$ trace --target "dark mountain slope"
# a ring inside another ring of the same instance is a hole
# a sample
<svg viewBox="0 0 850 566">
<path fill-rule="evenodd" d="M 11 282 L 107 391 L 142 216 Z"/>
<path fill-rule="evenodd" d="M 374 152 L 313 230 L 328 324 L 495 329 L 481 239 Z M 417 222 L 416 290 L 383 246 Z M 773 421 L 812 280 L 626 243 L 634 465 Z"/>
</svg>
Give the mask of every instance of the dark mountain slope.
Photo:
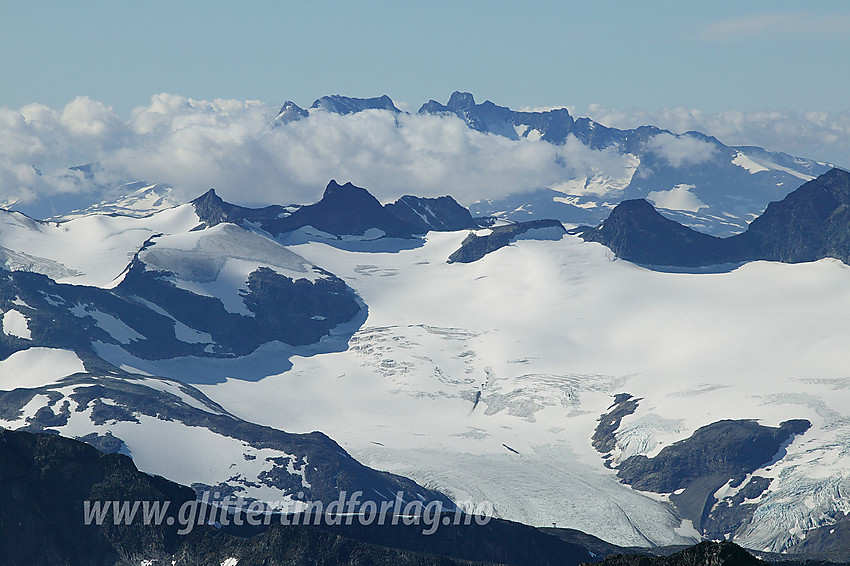
<svg viewBox="0 0 850 566">
<path fill-rule="evenodd" d="M 201 228 L 214 226 L 224 222 L 228 222 L 241 225 L 246 221 L 253 223 L 269 224 L 288 216 L 299 207 L 295 205 L 286 206 L 274 205 L 261 208 L 248 208 L 235 205 L 226 202 L 215 193 L 214 189 L 211 189 L 191 202 L 202 222 Z"/>
<path fill-rule="evenodd" d="M 812 261 L 830 257 L 850 264 L 850 173 L 839 169 L 832 170 L 805 184 L 780 201 L 770 203 L 764 213 L 753 221 L 744 233 L 726 238 L 718 238 L 698 232 L 663 217 L 645 200 L 623 201 L 599 227 L 583 231 L 582 238 L 604 244 L 623 259 L 647 265 L 693 267 L 761 260 L 779 261 L 793 263 Z"/>
<path fill-rule="evenodd" d="M 434 198 L 424 198 L 407 195 L 390 204 L 382 206 L 378 200 L 366 190 L 349 183 L 342 185 L 333 180 L 327 185 L 321 200 L 311 205 L 274 205 L 257 209 L 238 206 L 223 201 L 212 189 L 191 202 L 202 221 L 200 228 L 211 227 L 223 222 L 228 222 L 247 227 L 258 227 L 276 237 L 303 227 L 309 226 L 338 237 L 347 236 L 365 236 L 370 229 L 381 230 L 387 237 L 409 238 L 432 231 L 451 231 L 478 227 L 469 212 L 449 196 Z"/>
<path fill-rule="evenodd" d="M 117 454 L 104 454 L 80 442 L 50 434 L 38 434 L 0 429 L 0 482 L 4 487 L 4 497 L 0 505 L 0 553 L 6 566 L 139 564 L 146 560 L 183 566 L 218 564 L 234 558 L 239 565 L 320 564 L 386 564 L 433 565 L 468 564 L 470 559 L 513 564 L 556 564 L 576 565 L 593 557 L 586 549 L 520 524 L 494 520 L 485 525 L 454 526 L 445 524 L 432 535 L 422 535 L 422 526 L 406 525 L 362 526 L 355 520 L 351 526 L 304 526 L 305 519 L 283 523 L 280 516 L 242 515 L 242 526 L 218 509 L 194 502 L 193 490 L 138 471 L 129 457 Z M 84 518 L 85 501 L 92 503 L 146 501 L 169 506 L 159 521 L 144 521 L 140 512 L 134 520 L 115 524 L 113 513 L 105 513 L 99 521 L 90 513 L 88 522 Z M 205 523 L 214 516 L 223 526 L 216 528 Z"/>
<path fill-rule="evenodd" d="M 724 240 L 694 230 L 662 216 L 650 203 L 643 199 L 624 201 L 614 208 L 608 218 L 597 228 L 584 232 L 582 236 L 585 240 L 602 243 L 611 249 L 618 257 L 642 264 L 690 267 L 726 263 L 735 255 L 728 251 Z"/>
<path fill-rule="evenodd" d="M 770 203 L 764 213 L 753 221 L 745 233 L 735 239 L 741 242 L 737 247 L 744 250 L 751 250 L 752 258 L 793 263 L 812 261 L 826 257 L 832 257 L 850 265 L 850 173 L 839 169 L 834 169 L 804 184 L 780 201 Z"/>
<path fill-rule="evenodd" d="M 535 220 L 492 227 L 489 234 L 479 235 L 471 233 L 461 242 L 461 247 L 449 256 L 448 262 L 470 263 L 479 260 L 488 254 L 504 247 L 518 239 L 557 239 L 566 234 L 566 230 L 558 220 Z"/>
<path fill-rule="evenodd" d="M 384 209 L 380 202 L 366 190 L 349 183 L 342 185 L 333 180 L 327 186 L 321 200 L 314 204 L 301 207 L 291 215 L 279 221 L 274 233 L 288 232 L 309 225 L 324 232 L 336 235 L 363 235 L 371 228 L 380 230 L 390 237 L 410 238 L 416 232 L 415 228 Z"/>
<path fill-rule="evenodd" d="M 600 563 L 604 566 L 751 566 L 768 565 L 769 563 L 758 559 L 750 554 L 743 548 L 731 542 L 711 542 L 707 541 L 668 556 L 626 555 L 609 555 Z"/>
<path fill-rule="evenodd" d="M 478 225 L 472 217 L 469 210 L 460 205 L 450 196 L 444 196 L 436 198 L 427 198 L 405 195 L 394 202 L 384 206 L 390 213 L 424 233 L 431 231 L 453 231 L 478 228 Z"/>
</svg>

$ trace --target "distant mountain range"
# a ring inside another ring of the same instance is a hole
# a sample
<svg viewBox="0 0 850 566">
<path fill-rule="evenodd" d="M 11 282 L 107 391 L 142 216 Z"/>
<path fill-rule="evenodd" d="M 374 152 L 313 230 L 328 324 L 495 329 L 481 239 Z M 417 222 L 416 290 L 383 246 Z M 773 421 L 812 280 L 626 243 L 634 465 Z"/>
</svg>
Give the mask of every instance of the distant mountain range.
<svg viewBox="0 0 850 566">
<path fill-rule="evenodd" d="M 627 158 L 628 164 L 622 169 L 576 171 L 572 176 L 565 171 L 564 182 L 557 186 L 540 188 L 530 193 L 526 187 L 511 196 L 474 203 L 469 207 L 474 215 L 499 216 L 514 220 L 553 218 L 568 223 L 596 223 L 602 220 L 616 204 L 624 200 L 643 198 L 650 200 L 668 216 L 686 225 L 714 235 L 730 235 L 744 230 L 749 222 L 763 211 L 768 202 L 779 199 L 802 181 L 810 180 L 830 169 L 828 164 L 750 146 L 728 147 L 715 138 L 698 132 L 674 133 L 649 125 L 627 130 L 606 127 L 588 118 L 575 118 L 564 108 L 545 111 L 515 111 L 488 101 L 478 104 L 471 93 L 454 92 L 445 105 L 433 100 L 422 105 L 417 113 L 458 117 L 474 130 L 515 140 L 540 141 L 563 147 L 571 138 L 594 152 L 610 152 Z M 317 99 L 311 108 L 345 115 L 366 110 L 384 110 L 400 113 L 389 97 L 362 99 L 335 95 Z M 310 114 L 288 101 L 281 109 L 275 124 L 283 124 Z"/>
<path fill-rule="evenodd" d="M 489 102 L 477 103 L 471 93 L 454 92 L 445 104 L 432 100 L 422 105 L 416 114 L 461 120 L 471 132 L 499 136 L 515 142 L 546 144 L 561 174 L 545 187 L 519 181 L 515 191 L 505 196 L 503 191 L 467 205 L 474 216 L 493 216 L 515 221 L 555 219 L 567 224 L 598 225 L 614 207 L 623 200 L 648 199 L 665 216 L 692 228 L 721 237 L 742 232 L 753 218 L 762 213 L 769 202 L 779 200 L 800 184 L 828 171 L 832 165 L 757 147 L 728 146 L 713 137 L 699 132 L 675 133 L 649 125 L 627 130 L 607 127 L 588 118 L 573 117 L 568 110 L 518 111 Z M 183 203 L 172 194 L 164 179 L 126 179 L 124 183 L 98 184 L 100 179 L 112 179 L 97 162 L 70 168 L 67 180 L 80 185 L 78 190 L 37 197 L 32 202 L 0 201 L 0 205 L 22 211 L 35 218 L 60 220 L 91 213 L 147 214 Z M 360 98 L 332 95 L 319 98 L 307 110 L 288 100 L 263 131 L 256 131 L 256 143 L 265 144 L 263 137 L 324 112 L 347 116 L 365 112 L 389 112 L 400 127 L 399 117 L 407 115 L 387 96 Z M 157 186 L 156 191 L 132 192 L 150 186 Z"/>
</svg>

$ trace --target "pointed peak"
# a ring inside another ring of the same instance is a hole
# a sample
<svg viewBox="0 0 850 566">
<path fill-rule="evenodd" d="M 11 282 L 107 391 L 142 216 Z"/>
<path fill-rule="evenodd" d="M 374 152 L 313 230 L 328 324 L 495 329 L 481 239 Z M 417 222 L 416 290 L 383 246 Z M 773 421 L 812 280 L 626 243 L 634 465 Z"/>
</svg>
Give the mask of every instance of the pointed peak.
<svg viewBox="0 0 850 566">
<path fill-rule="evenodd" d="M 192 204 L 197 204 L 213 202 L 223 202 L 223 199 L 217 195 L 214 188 L 210 188 L 208 191 L 196 198 L 191 201 Z"/>
<path fill-rule="evenodd" d="M 291 109 L 298 111 L 304 111 L 297 104 L 290 100 L 285 101 L 280 110 L 278 114 L 283 113 Z"/>
<path fill-rule="evenodd" d="M 327 201 L 328 199 L 337 200 L 341 198 L 347 200 L 364 200 L 373 201 L 380 206 L 376 198 L 366 189 L 356 186 L 349 181 L 341 185 L 333 178 L 327 185 L 322 198 L 323 201 Z"/>
<path fill-rule="evenodd" d="M 285 124 L 307 117 L 309 114 L 307 111 L 300 107 L 292 101 L 287 100 L 283 105 L 274 121 L 274 125 Z"/>
</svg>

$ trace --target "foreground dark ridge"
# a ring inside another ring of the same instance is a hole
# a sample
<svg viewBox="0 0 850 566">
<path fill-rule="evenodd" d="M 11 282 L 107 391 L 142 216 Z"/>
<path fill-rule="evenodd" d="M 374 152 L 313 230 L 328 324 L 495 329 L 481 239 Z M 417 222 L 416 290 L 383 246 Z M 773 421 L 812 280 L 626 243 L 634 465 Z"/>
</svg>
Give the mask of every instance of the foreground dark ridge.
<svg viewBox="0 0 850 566">
<path fill-rule="evenodd" d="M 439 527 L 431 536 L 422 534 L 422 526 L 361 526 L 356 520 L 352 526 L 310 526 L 281 524 L 279 516 L 267 526 L 232 525 L 216 528 L 207 524 L 198 525 L 185 535 L 179 532 L 183 525 L 179 509 L 196 498 L 193 490 L 162 478 L 139 472 L 129 457 L 119 454 L 105 454 L 82 442 L 50 434 L 0 429 L 0 480 L 4 496 L 0 505 L 0 554 L 4 566 L 39 566 L 43 565 L 86 566 L 137 564 L 146 560 L 178 566 L 220 564 L 234 557 L 240 566 L 259 564 L 382 564 L 441 565 L 479 563 L 540 564 L 576 565 L 594 557 L 585 548 L 528 526 L 494 519 L 484 525 Z M 170 502 L 167 512 L 156 525 L 143 525 L 140 521 L 116 526 L 112 520 L 86 525 L 83 518 L 85 501 L 125 501 Z M 210 508 L 200 513 L 210 516 Z"/>
<path fill-rule="evenodd" d="M 780 201 L 770 203 L 762 215 L 753 220 L 745 232 L 728 238 L 720 238 L 701 233 L 662 216 L 644 199 L 625 201 L 618 205 L 601 225 L 582 233 L 583 239 L 604 244 L 620 258 L 646 265 L 684 267 L 695 267 L 763 260 L 797 263 L 832 257 L 850 265 L 850 173 L 839 169 L 832 170 L 804 184 Z"/>
<path fill-rule="evenodd" d="M 177 566 L 204 566 L 236 559 L 239 566 L 297 564 L 449 565 L 462 564 L 575 565 L 602 561 L 605 565 L 676 566 L 732 566 L 766 564 L 731 542 L 705 542 L 687 549 L 656 549 L 653 557 L 644 550 L 619 547 L 571 529 L 539 529 L 494 518 L 487 523 L 440 527 L 431 535 L 423 535 L 421 525 L 340 525 L 304 526 L 303 515 L 298 524 L 281 524 L 278 516 L 267 526 L 201 524 L 182 535 L 179 507 L 196 499 L 192 489 L 138 471 L 129 456 L 102 453 L 84 443 L 56 435 L 0 429 L 0 481 L 4 496 L 0 504 L 0 553 L 4 566 L 104 566 L 137 564 L 149 561 Z M 141 521 L 116 526 L 112 521 L 86 525 L 83 519 L 84 501 L 128 501 L 171 502 L 167 512 L 154 525 L 143 525 Z M 200 513 L 209 514 L 221 510 L 205 507 Z M 830 562 L 804 562 L 811 566 Z M 804 563 L 788 561 L 789 566 Z"/>
</svg>

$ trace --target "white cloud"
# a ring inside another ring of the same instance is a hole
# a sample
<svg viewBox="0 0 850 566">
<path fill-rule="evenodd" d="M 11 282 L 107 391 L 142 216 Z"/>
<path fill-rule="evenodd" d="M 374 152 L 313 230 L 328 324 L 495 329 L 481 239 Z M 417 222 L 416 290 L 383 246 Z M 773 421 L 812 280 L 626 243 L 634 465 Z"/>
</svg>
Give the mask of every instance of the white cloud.
<svg viewBox="0 0 850 566">
<path fill-rule="evenodd" d="M 702 30 L 698 37 L 704 41 L 717 41 L 732 40 L 762 36 L 772 37 L 794 35 L 809 35 L 816 34 L 820 36 L 836 34 L 847 36 L 850 32 L 850 14 L 815 14 L 804 11 L 798 12 L 776 12 L 755 14 L 726 19 L 713 23 Z"/>
<path fill-rule="evenodd" d="M 652 112 L 641 110 L 622 111 L 595 104 L 580 113 L 610 127 L 631 128 L 641 125 L 653 125 L 675 132 L 699 131 L 714 136 L 726 145 L 753 145 L 786 152 L 794 155 L 831 162 L 840 165 L 850 165 L 850 110 L 839 112 L 816 111 L 801 113 L 784 110 L 761 110 L 748 112 L 733 110 L 711 113 L 685 107 L 665 108 Z"/>
<path fill-rule="evenodd" d="M 376 110 L 342 116 L 317 110 L 308 117 L 277 128 L 267 125 L 279 108 L 261 102 L 225 100 L 201 101 L 170 94 L 153 96 L 149 105 L 135 109 L 129 120 L 121 120 L 111 108 L 81 96 L 59 110 L 36 104 L 17 109 L 0 108 L 0 202 L 96 191 L 96 184 L 112 187 L 123 181 L 142 180 L 172 184 L 181 199 L 188 200 L 213 187 L 227 200 L 244 205 L 315 202 L 329 180 L 348 181 L 367 188 L 384 202 L 406 194 L 433 196 L 451 194 L 464 203 L 590 178 L 629 179 L 635 163 L 613 150 L 592 151 L 571 136 L 563 145 L 480 133 L 467 127 L 459 118 L 448 116 L 394 114 Z M 798 155 L 843 162 L 810 150 L 820 147 L 850 156 L 850 112 L 797 114 L 781 111 L 705 113 L 684 108 L 664 109 L 657 112 L 621 112 L 594 105 L 584 113 L 607 125 L 624 128 L 651 123 L 678 133 L 698 129 L 731 144 L 779 148 Z M 650 140 L 651 147 L 674 166 L 699 163 L 711 158 L 715 147 L 697 137 L 662 134 Z M 94 181 L 68 167 L 99 162 Z"/>
<path fill-rule="evenodd" d="M 456 116 L 398 115 L 376 110 L 342 116 L 317 110 L 307 118 L 274 128 L 267 126 L 278 108 L 255 101 L 200 101 L 163 93 L 153 97 L 149 105 L 134 110 L 129 121 L 121 121 L 110 108 L 86 98 L 78 98 L 59 111 L 35 104 L 18 110 L 0 108 L 0 192 L 4 198 L 22 198 L 92 190 L 92 184 L 79 173 L 69 174 L 67 167 L 93 162 L 101 164 L 95 181 L 108 185 L 124 180 L 146 180 L 171 184 L 186 201 L 213 187 L 227 200 L 248 205 L 315 201 L 331 178 L 364 186 L 384 202 L 405 194 L 432 196 L 451 194 L 464 203 L 547 186 L 572 178 L 628 169 L 629 160 L 615 151 L 592 151 L 573 138 L 560 147 L 541 141 L 515 140 L 471 130 Z"/>
<path fill-rule="evenodd" d="M 659 133 L 647 141 L 647 148 L 662 156 L 673 167 L 679 167 L 704 163 L 712 159 L 717 151 L 716 146 L 712 143 L 690 135 L 675 136 L 668 133 Z"/>
</svg>

